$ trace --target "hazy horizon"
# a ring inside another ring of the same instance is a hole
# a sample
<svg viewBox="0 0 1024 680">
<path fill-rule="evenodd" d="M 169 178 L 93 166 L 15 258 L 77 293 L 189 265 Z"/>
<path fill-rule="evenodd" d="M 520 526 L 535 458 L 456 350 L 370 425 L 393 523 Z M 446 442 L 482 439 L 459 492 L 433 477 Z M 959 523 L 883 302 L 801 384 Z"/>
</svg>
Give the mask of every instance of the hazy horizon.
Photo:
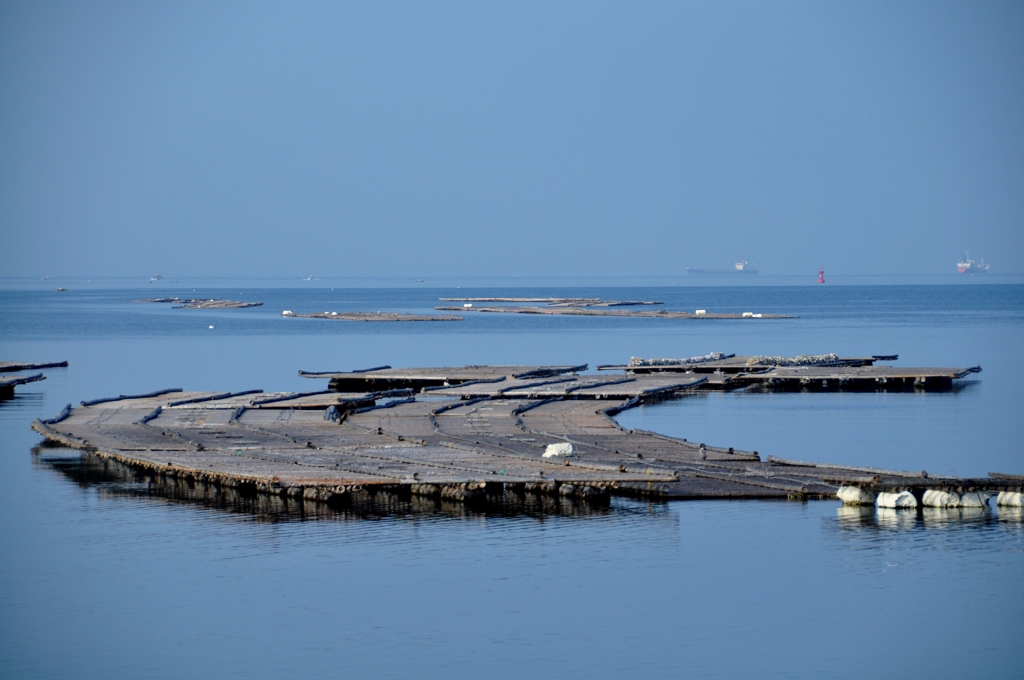
<svg viewBox="0 0 1024 680">
<path fill-rule="evenodd" d="M 0 220 L 7 276 L 317 276 L 392 277 L 685 276 L 685 267 L 724 267 L 748 258 L 766 275 L 814 274 L 933 275 L 952 273 L 965 249 L 991 263 L 993 275 L 1023 273 L 1024 157 L 1024 4 L 1006 2 L 643 4 L 261 3 L 8 2 L 0 6 Z"/>
</svg>

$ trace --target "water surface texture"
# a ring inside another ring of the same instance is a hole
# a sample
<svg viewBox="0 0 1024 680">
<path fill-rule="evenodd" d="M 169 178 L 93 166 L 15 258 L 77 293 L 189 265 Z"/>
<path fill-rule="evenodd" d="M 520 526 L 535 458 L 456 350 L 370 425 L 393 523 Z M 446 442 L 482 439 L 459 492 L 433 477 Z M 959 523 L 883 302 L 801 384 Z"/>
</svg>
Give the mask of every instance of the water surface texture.
<svg viewBox="0 0 1024 680">
<path fill-rule="evenodd" d="M 899 354 L 901 366 L 983 366 L 960 390 L 946 393 L 714 393 L 643 407 L 619 415 L 621 424 L 782 457 L 965 475 L 1024 471 L 1020 347 L 1024 346 L 1024 285 L 689 286 L 253 288 L 222 282 L 202 288 L 83 286 L 61 293 L 19 285 L 0 292 L 0 360 L 71 361 L 0 403 L 0 464 L 6 483 L 0 502 L 0 677 L 179 677 L 185 674 L 240 676 L 272 673 L 510 677 L 568 675 L 832 676 L 1024 673 L 1024 528 L 1021 513 L 1008 510 L 892 512 L 843 508 L 836 502 L 640 502 L 624 499 L 550 514 L 457 509 L 318 512 L 306 517 L 263 513 L 247 507 L 217 508 L 151 495 L 145 489 L 95 474 L 73 452 L 43 448 L 29 423 L 85 399 L 174 387 L 203 390 L 313 390 L 326 386 L 295 373 L 368 367 L 500 363 L 625 363 L 630 356 L 677 357 L 720 351 L 742 354 Z M 281 318 L 280 311 L 431 311 L 440 296 L 545 295 L 664 300 L 670 309 L 797 314 L 799 320 L 695 321 L 467 314 L 463 323 L 374 324 Z M 264 307 L 236 310 L 178 310 L 130 301 L 159 294 L 264 301 Z"/>
</svg>

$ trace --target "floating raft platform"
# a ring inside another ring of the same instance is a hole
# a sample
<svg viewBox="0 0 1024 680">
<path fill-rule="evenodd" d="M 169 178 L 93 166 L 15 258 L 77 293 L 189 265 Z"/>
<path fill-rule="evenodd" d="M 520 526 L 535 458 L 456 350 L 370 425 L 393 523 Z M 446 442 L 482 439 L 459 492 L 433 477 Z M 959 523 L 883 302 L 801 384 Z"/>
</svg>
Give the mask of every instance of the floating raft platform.
<svg viewBox="0 0 1024 680">
<path fill-rule="evenodd" d="M 555 307 L 604 307 L 627 306 L 645 306 L 660 305 L 664 302 L 637 300 L 602 300 L 598 298 L 530 297 L 441 297 L 439 301 L 478 303 L 541 303 Z"/>
<path fill-rule="evenodd" d="M 39 373 L 34 375 L 24 376 L 0 376 L 0 399 L 9 398 L 13 396 L 15 386 L 21 385 L 43 380 L 47 377 L 43 374 Z"/>
<path fill-rule="evenodd" d="M 784 390 L 906 390 L 910 389 L 939 390 L 953 389 L 956 381 L 982 370 L 980 366 L 953 368 L 876 366 L 875 361 L 897 361 L 899 355 L 876 355 L 869 357 L 839 357 L 835 355 L 820 355 L 816 357 L 777 357 L 725 355 L 723 359 L 670 363 L 665 360 L 635 360 L 625 365 L 600 365 L 596 368 L 601 371 L 620 370 L 629 375 L 705 375 L 710 378 L 706 388 L 719 389 L 754 388 Z"/>
<path fill-rule="evenodd" d="M 696 374 L 578 375 L 587 365 L 571 366 L 472 366 L 426 369 L 377 368 L 347 373 L 301 374 L 329 380 L 330 390 L 302 393 L 264 393 L 258 390 L 230 393 L 186 392 L 176 389 L 89 401 L 31 426 L 49 440 L 157 476 L 208 489 L 216 487 L 264 493 L 286 500 L 344 503 L 360 494 L 385 493 L 465 502 L 526 494 L 597 501 L 618 494 L 664 499 L 737 498 L 830 498 L 843 486 L 873 493 L 908 490 L 920 494 L 937 489 L 1020 492 L 1024 479 L 1008 475 L 969 480 L 908 472 L 761 458 L 758 452 L 713 446 L 619 426 L 612 416 L 633 406 L 692 393 L 709 383 L 709 376 Z"/>
<path fill-rule="evenodd" d="M 634 358 L 628 365 L 598 365 L 596 370 L 612 370 L 630 373 L 693 372 L 702 373 L 741 373 L 762 370 L 779 366 L 795 367 L 799 366 L 830 367 L 857 367 L 872 366 L 878 361 L 898 361 L 898 355 L 874 355 L 870 357 L 840 357 L 836 355 L 824 355 L 800 357 L 738 356 L 733 354 L 716 353 L 722 358 L 713 358 L 699 357 L 695 360 L 643 359 Z"/>
<path fill-rule="evenodd" d="M 443 311 L 555 315 L 645 318 L 680 319 L 794 319 L 799 317 L 781 314 L 743 313 L 695 313 L 662 309 L 656 310 L 639 310 L 593 309 L 593 305 L 587 307 L 575 306 L 549 306 L 545 307 L 529 306 L 505 306 L 469 307 L 437 306 L 434 310 Z"/>
<path fill-rule="evenodd" d="M 46 363 L 28 363 L 20 362 L 0 361 L 0 373 L 9 372 L 17 372 L 29 370 L 38 370 L 52 368 L 65 368 L 69 365 L 67 361 Z"/>
<path fill-rule="evenodd" d="M 329 389 L 341 392 L 369 392 L 401 388 L 413 388 L 417 391 L 427 388 L 478 382 L 499 382 L 509 379 L 532 379 L 552 377 L 587 370 L 587 364 L 580 365 L 542 366 L 469 365 L 458 367 L 415 368 L 393 368 L 387 365 L 348 372 L 316 372 L 298 371 L 300 377 L 329 379 Z"/>
<path fill-rule="evenodd" d="M 952 388 L 955 381 L 982 370 L 980 366 L 961 368 L 907 368 L 884 366 L 845 367 L 777 367 L 754 373 L 739 373 L 732 377 L 730 383 L 739 386 L 756 386 L 768 389 L 814 389 L 903 390 L 910 389 L 943 390 Z"/>
<path fill-rule="evenodd" d="M 311 313 L 294 313 L 286 309 L 281 315 L 285 317 L 326 319 L 348 321 L 375 322 L 416 322 L 445 321 L 462 321 L 464 317 L 452 315 L 426 315 L 407 313 L 377 312 L 333 312 Z"/>
<path fill-rule="evenodd" d="M 173 298 L 157 298 L 133 300 L 133 302 L 140 303 L 168 303 L 173 304 L 175 309 L 236 309 L 262 306 L 264 302 L 253 302 L 233 301 L 225 299 L 202 299 L 180 298 L 175 297 Z"/>
</svg>

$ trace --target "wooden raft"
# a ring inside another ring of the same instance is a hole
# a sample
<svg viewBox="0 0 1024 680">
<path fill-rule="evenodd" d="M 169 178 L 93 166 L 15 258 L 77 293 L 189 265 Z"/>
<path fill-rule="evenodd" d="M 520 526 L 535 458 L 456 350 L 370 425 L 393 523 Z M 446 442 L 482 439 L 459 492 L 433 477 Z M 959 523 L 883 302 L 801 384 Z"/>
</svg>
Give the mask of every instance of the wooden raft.
<svg viewBox="0 0 1024 680">
<path fill-rule="evenodd" d="M 597 298 L 558 297 L 441 297 L 439 301 L 454 302 L 464 302 L 475 303 L 479 302 L 494 303 L 540 303 L 556 307 L 606 307 L 629 306 L 645 306 L 660 305 L 664 302 L 657 301 L 635 300 L 604 300 Z"/>
<path fill-rule="evenodd" d="M 43 373 L 24 376 L 0 376 L 0 399 L 12 398 L 15 386 L 43 380 L 47 377 Z"/>
<path fill-rule="evenodd" d="M 596 368 L 601 371 L 619 370 L 634 376 L 668 376 L 705 375 L 709 379 L 704 389 L 731 389 L 744 388 L 782 390 L 953 390 L 957 381 L 982 370 L 980 366 L 953 368 L 876 366 L 877 361 L 898 361 L 898 355 L 874 355 L 870 357 L 839 357 L 835 355 L 820 355 L 828 359 L 816 357 L 756 357 L 725 355 L 724 358 L 698 361 L 636 360 L 624 365 L 600 365 Z M 815 360 L 804 365 L 798 363 L 806 360 Z"/>
<path fill-rule="evenodd" d="M 16 372 L 30 370 L 37 370 L 50 368 L 67 367 L 68 363 L 67 361 L 47 363 L 28 363 L 22 362 L 0 361 L 0 373 L 7 372 Z"/>
<path fill-rule="evenodd" d="M 315 372 L 299 371 L 299 376 L 309 378 L 326 378 L 330 380 L 329 389 L 341 392 L 377 391 L 400 388 L 413 388 L 418 391 L 423 388 L 478 382 L 499 382 L 509 379 L 539 379 L 587 370 L 587 364 L 578 365 L 546 366 L 510 366 L 492 365 L 488 366 L 470 365 L 455 367 L 413 368 L 393 368 L 389 365 L 346 372 Z"/>
<path fill-rule="evenodd" d="M 377 368 L 360 372 L 316 374 L 349 390 L 267 394 L 258 390 L 230 393 L 184 392 L 178 389 L 89 401 L 32 427 L 48 439 L 161 477 L 293 498 L 340 502 L 371 490 L 468 502 L 514 492 L 599 500 L 613 493 L 658 498 L 784 498 L 832 497 L 840 485 L 875 489 L 975 487 L 996 490 L 1020 487 L 1021 481 L 1007 478 L 972 480 L 930 477 L 926 474 L 760 458 L 759 453 L 705 445 L 644 431 L 622 429 L 611 417 L 625 408 L 702 389 L 709 376 L 693 374 L 595 376 L 576 374 L 586 366 L 471 366 L 430 369 Z M 557 444 L 561 455 L 547 456 Z"/>
<path fill-rule="evenodd" d="M 660 363 L 639 362 L 620 365 L 598 365 L 596 370 L 607 371 L 611 370 L 638 373 L 692 372 L 705 373 L 721 372 L 734 374 L 762 370 L 781 365 L 775 361 L 795 361 L 797 357 L 772 357 L 740 356 L 729 354 L 720 359 L 695 361 L 652 360 Z M 820 361 L 814 364 L 815 367 L 856 367 L 873 366 L 876 361 L 898 361 L 898 355 L 875 355 L 870 357 L 836 357 L 829 361 Z"/>
<path fill-rule="evenodd" d="M 471 307 L 437 306 L 434 310 L 445 311 L 552 315 L 642 318 L 679 319 L 794 319 L 798 317 L 790 315 L 776 314 L 728 313 L 706 313 L 700 314 L 665 309 L 652 310 L 594 309 L 595 305 L 585 306 L 574 306 L 570 305 L 558 306 L 505 306 Z"/>
<path fill-rule="evenodd" d="M 452 315 L 429 315 L 406 313 L 382 312 L 333 312 L 311 313 L 295 313 L 286 310 L 281 316 L 299 318 L 310 318 L 349 321 L 374 322 L 419 322 L 442 321 L 462 321 L 463 317 Z"/>
<path fill-rule="evenodd" d="M 236 309 L 262 306 L 265 303 L 259 302 L 248 302 L 214 298 L 209 299 L 181 298 L 174 297 L 170 298 L 157 298 L 133 300 L 133 302 L 140 303 L 167 303 L 172 304 L 174 309 Z"/>
<path fill-rule="evenodd" d="M 43 380 L 47 377 L 42 373 L 27 375 L 0 375 L 0 399 L 11 399 L 14 395 L 14 387 Z M 68 366 L 68 361 L 43 363 L 0 361 L 0 374 L 52 368 L 63 368 Z"/>
</svg>

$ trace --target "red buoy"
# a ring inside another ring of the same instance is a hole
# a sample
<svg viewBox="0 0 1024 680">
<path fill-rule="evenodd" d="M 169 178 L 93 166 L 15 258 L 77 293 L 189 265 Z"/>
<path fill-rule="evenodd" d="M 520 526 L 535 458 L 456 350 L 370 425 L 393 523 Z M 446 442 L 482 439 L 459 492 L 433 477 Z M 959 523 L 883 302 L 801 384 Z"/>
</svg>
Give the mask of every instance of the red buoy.
<svg viewBox="0 0 1024 680">
<path fill-rule="evenodd" d="M 819 273 L 818 283 L 825 283 L 824 274 L 825 273 L 823 267 L 818 269 L 818 275 Z"/>
</svg>

